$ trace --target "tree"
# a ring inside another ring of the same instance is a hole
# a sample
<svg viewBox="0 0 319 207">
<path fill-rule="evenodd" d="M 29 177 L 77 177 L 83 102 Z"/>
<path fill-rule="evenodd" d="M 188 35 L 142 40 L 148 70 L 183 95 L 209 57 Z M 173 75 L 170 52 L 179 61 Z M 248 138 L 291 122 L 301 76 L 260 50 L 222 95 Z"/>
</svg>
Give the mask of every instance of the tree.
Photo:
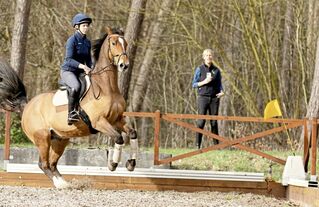
<svg viewBox="0 0 319 207">
<path fill-rule="evenodd" d="M 119 86 L 120 90 L 126 101 L 128 100 L 128 96 L 129 88 L 131 80 L 132 68 L 133 70 L 135 55 L 136 53 L 138 37 L 140 33 L 144 16 L 145 9 L 146 5 L 146 0 L 133 0 L 131 5 L 129 17 L 127 24 L 127 26 L 125 32 L 125 38 L 129 44 L 128 43 L 127 53 L 130 59 L 130 65 L 126 72 L 121 73 L 119 77 Z"/>
<path fill-rule="evenodd" d="M 317 41 L 316 57 L 316 61 L 314 74 L 312 83 L 311 94 L 309 102 L 307 108 L 307 112 L 306 117 L 310 119 L 319 117 L 319 38 Z M 300 138 L 300 146 L 303 146 L 304 140 L 304 135 L 303 137 L 304 132 L 303 132 Z M 311 127 L 310 123 L 309 125 L 308 123 L 308 137 L 310 140 Z"/>
<path fill-rule="evenodd" d="M 30 12 L 31 2 L 33 0 L 17 0 L 17 2 L 15 14 L 14 26 L 12 40 L 11 60 L 11 64 L 14 70 L 18 73 L 20 78 L 23 79 L 24 74 L 24 70 L 26 51 L 27 40 L 28 26 L 28 21 Z"/>
<path fill-rule="evenodd" d="M 168 0 L 164 0 L 161 5 L 161 7 L 159 11 L 157 20 L 158 21 L 154 22 L 153 29 L 149 43 L 149 46 L 147 50 L 140 69 L 137 81 L 136 80 L 135 87 L 133 92 L 132 109 L 134 111 L 140 111 L 142 107 L 143 101 L 144 99 L 142 98 L 146 93 L 147 88 L 148 84 L 148 78 L 150 67 L 152 63 L 155 51 L 155 48 L 157 48 L 160 40 L 160 36 L 165 26 L 162 21 L 168 11 L 169 11 L 173 1 Z"/>
<path fill-rule="evenodd" d="M 289 84 L 291 76 L 291 70 L 292 48 L 292 44 L 290 43 L 293 37 L 293 29 L 292 25 L 293 21 L 293 12 L 292 1 L 287 1 L 286 4 L 285 22 L 284 26 L 282 56 L 282 65 L 279 76 L 281 81 L 279 82 L 280 86 L 280 91 L 284 115 L 287 116 L 287 105 L 289 105 L 289 90 L 286 89 L 289 88 Z"/>
</svg>

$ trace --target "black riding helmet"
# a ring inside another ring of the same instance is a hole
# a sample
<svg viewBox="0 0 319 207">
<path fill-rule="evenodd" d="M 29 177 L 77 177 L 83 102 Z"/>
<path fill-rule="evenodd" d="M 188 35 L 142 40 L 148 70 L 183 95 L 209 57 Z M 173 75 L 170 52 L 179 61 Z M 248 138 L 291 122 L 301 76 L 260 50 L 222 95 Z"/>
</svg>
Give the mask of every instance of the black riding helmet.
<svg viewBox="0 0 319 207">
<path fill-rule="evenodd" d="M 75 15 L 72 20 L 72 25 L 74 28 L 77 24 L 78 25 L 85 23 L 91 24 L 92 23 L 92 19 L 88 16 L 82 13 L 79 13 Z"/>
</svg>

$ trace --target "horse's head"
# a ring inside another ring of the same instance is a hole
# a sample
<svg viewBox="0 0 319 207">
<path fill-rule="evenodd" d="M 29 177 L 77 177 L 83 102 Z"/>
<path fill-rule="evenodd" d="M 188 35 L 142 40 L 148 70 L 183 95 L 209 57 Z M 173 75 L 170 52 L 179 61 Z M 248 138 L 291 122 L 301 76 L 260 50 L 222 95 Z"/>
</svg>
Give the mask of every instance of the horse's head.
<svg viewBox="0 0 319 207">
<path fill-rule="evenodd" d="M 127 43 L 125 39 L 124 40 L 123 32 L 119 32 L 119 34 L 115 33 L 114 34 L 110 28 L 107 28 L 107 37 L 106 41 L 108 42 L 108 57 L 111 63 L 116 66 L 120 72 L 127 69 L 129 65 L 129 60 L 128 56 L 126 52 L 127 47 Z"/>
</svg>

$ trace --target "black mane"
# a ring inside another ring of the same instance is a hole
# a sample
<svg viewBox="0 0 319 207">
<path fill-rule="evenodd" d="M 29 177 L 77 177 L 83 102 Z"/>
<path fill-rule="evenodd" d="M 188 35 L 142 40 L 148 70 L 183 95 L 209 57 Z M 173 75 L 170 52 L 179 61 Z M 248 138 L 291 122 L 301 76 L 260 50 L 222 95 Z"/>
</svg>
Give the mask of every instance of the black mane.
<svg viewBox="0 0 319 207">
<path fill-rule="evenodd" d="M 100 51 L 101 49 L 101 47 L 103 43 L 107 36 L 107 34 L 104 34 L 102 38 L 94 40 L 93 42 L 92 49 L 92 53 L 95 60 L 98 60 Z"/>
</svg>

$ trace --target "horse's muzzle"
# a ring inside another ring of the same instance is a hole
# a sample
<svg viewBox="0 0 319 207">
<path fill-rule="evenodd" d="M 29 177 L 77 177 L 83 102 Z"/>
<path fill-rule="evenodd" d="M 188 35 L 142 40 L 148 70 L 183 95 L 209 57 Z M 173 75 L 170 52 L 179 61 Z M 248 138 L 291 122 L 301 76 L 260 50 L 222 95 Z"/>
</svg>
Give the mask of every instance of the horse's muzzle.
<svg viewBox="0 0 319 207">
<path fill-rule="evenodd" d="M 122 71 L 126 70 L 127 68 L 128 70 L 129 64 L 120 63 L 119 66 Z"/>
</svg>

